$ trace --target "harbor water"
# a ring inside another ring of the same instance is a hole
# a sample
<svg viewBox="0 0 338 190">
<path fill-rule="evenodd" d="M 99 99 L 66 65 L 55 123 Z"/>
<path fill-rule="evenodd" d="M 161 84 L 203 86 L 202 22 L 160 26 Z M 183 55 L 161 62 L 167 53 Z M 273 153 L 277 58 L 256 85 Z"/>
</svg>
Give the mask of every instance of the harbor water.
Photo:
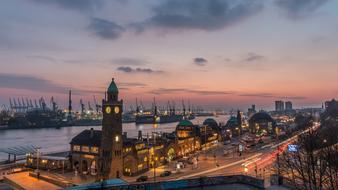
<svg viewBox="0 0 338 190">
<path fill-rule="evenodd" d="M 73 127 L 53 128 L 31 129 L 0 130 L 0 149 L 23 146 L 32 145 L 36 147 L 41 147 L 41 151 L 45 153 L 51 152 L 68 151 L 70 147 L 69 143 L 71 139 L 82 131 L 86 129 L 94 128 L 96 130 L 101 130 L 102 126 L 87 126 L 83 127 L 79 126 L 75 126 Z M 152 132 L 170 132 L 174 131 L 178 123 L 158 124 L 155 129 L 155 126 L 150 124 L 137 125 L 134 123 L 123 123 L 123 131 L 127 132 L 127 136 L 131 138 L 133 137 L 137 137 L 138 131 L 141 130 L 144 136 L 148 133 L 150 136 Z M 217 122 L 224 123 L 228 120 L 228 115 L 221 115 L 223 116 L 213 117 Z M 195 124 L 202 124 L 207 117 L 197 117 L 191 121 Z M 4 153 L 0 153 L 0 161 L 8 159 L 8 155 Z"/>
</svg>

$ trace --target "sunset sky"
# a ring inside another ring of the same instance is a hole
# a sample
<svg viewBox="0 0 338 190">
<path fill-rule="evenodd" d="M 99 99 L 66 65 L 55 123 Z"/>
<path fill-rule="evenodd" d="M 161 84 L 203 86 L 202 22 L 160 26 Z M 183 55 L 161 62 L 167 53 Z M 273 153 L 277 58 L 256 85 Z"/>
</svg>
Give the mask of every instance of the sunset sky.
<svg viewBox="0 0 338 190">
<path fill-rule="evenodd" d="M 163 104 L 169 100 L 175 100 L 177 104 L 183 99 L 193 104 L 210 108 L 245 109 L 255 103 L 257 108 L 272 109 L 274 105 L 274 100 L 291 100 L 296 107 L 320 106 L 323 101 L 338 97 L 338 1 L 333 0 L 151 0 L 0 0 L 0 104 L 8 104 L 9 97 L 37 99 L 42 96 L 48 101 L 52 95 L 63 106 L 67 105 L 67 93 L 70 88 L 74 93 L 74 107 L 78 107 L 80 98 L 93 102 L 93 95 L 101 99 L 113 76 L 119 87 L 121 96 L 129 107 L 137 98 L 147 104 L 155 97 L 158 102 Z"/>
</svg>

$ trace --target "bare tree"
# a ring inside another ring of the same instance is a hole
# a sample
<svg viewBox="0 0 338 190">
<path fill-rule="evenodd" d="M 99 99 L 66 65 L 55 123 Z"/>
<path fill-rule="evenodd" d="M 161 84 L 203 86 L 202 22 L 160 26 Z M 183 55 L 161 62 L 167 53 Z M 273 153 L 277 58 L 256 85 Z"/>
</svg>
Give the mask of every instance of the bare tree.
<svg viewBox="0 0 338 190">
<path fill-rule="evenodd" d="M 335 133 L 336 127 L 334 129 L 330 128 L 331 133 L 327 133 L 327 130 L 322 130 L 320 129 L 316 131 L 312 130 L 300 136 L 296 143 L 299 147 L 297 152 L 286 152 L 281 155 L 279 160 L 280 174 L 285 177 L 288 182 L 297 189 L 303 189 L 312 190 L 323 189 L 338 190 L 338 144 L 335 140 L 330 142 L 326 139 L 334 140 L 337 134 Z M 326 128 L 323 125 L 322 128 Z"/>
</svg>

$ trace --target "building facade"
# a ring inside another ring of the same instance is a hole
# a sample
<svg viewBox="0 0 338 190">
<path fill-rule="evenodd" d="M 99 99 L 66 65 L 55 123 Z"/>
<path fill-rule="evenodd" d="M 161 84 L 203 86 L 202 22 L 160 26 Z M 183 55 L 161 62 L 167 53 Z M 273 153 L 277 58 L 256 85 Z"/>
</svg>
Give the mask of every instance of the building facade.
<svg viewBox="0 0 338 190">
<path fill-rule="evenodd" d="M 284 101 L 278 100 L 279 101 L 275 101 L 275 111 L 279 111 L 277 112 L 284 111 L 285 110 L 284 103 Z"/>
<path fill-rule="evenodd" d="M 263 134 L 274 135 L 276 131 L 276 123 L 272 117 L 267 113 L 263 111 L 260 111 L 252 116 L 249 120 L 249 131 L 254 134 L 259 134 L 259 135 Z"/>
<path fill-rule="evenodd" d="M 209 118 L 201 125 L 195 125 L 191 122 L 187 120 L 182 120 L 177 126 L 174 132 L 170 133 L 154 133 L 146 138 L 142 138 L 142 132 L 139 132 L 138 138 L 127 138 L 127 134 L 122 134 L 122 113 L 123 101 L 118 99 L 118 89 L 113 79 L 108 89 L 107 95 L 102 102 L 103 119 L 102 126 L 102 131 L 92 129 L 83 131 L 73 138 L 70 144 L 71 149 L 70 154 L 70 162 L 73 169 L 81 174 L 96 175 L 98 179 L 105 179 L 118 178 L 123 176 L 133 176 L 138 175 L 163 164 L 188 155 L 194 153 L 199 150 L 212 147 L 217 142 L 221 140 L 221 129 L 215 120 Z"/>
<path fill-rule="evenodd" d="M 290 111 L 293 110 L 293 106 L 291 101 L 287 101 L 286 103 L 285 101 L 285 109 L 286 111 Z"/>
</svg>

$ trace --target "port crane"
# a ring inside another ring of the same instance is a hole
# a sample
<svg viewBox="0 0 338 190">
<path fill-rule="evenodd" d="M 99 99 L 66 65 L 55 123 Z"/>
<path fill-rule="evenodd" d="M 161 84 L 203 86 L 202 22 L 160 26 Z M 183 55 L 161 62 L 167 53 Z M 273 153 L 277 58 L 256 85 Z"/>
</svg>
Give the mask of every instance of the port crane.
<svg viewBox="0 0 338 190">
<path fill-rule="evenodd" d="M 35 108 L 38 108 L 37 100 L 35 98 L 34 100 Z"/>
<path fill-rule="evenodd" d="M 81 98 L 80 100 L 81 114 L 82 116 L 84 114 L 85 110 L 85 106 Z"/>
<path fill-rule="evenodd" d="M 103 107 L 99 104 L 98 103 L 96 99 L 95 95 L 93 95 L 95 107 L 96 109 L 96 113 L 100 113 L 100 111 L 102 108 Z"/>
<path fill-rule="evenodd" d="M 137 98 L 136 99 L 136 114 L 139 114 L 140 111 Z"/>
<path fill-rule="evenodd" d="M 90 101 L 88 101 L 88 110 L 91 112 L 93 112 L 93 109 L 92 109 Z"/>
<path fill-rule="evenodd" d="M 182 100 L 182 104 L 183 114 L 182 112 L 184 118 L 186 115 L 186 110 L 184 102 L 184 100 Z"/>
<path fill-rule="evenodd" d="M 52 95 L 50 102 L 52 110 L 55 112 L 57 111 L 58 107 L 57 103 L 55 101 L 53 96 Z"/>
<path fill-rule="evenodd" d="M 28 110 L 29 109 L 29 105 L 28 103 L 26 104 L 24 100 L 24 97 L 23 99 L 22 97 L 20 102 L 20 98 L 15 99 L 14 97 L 13 99 L 11 98 L 9 99 L 10 103 L 10 109 L 15 112 L 24 112 Z"/>
</svg>

